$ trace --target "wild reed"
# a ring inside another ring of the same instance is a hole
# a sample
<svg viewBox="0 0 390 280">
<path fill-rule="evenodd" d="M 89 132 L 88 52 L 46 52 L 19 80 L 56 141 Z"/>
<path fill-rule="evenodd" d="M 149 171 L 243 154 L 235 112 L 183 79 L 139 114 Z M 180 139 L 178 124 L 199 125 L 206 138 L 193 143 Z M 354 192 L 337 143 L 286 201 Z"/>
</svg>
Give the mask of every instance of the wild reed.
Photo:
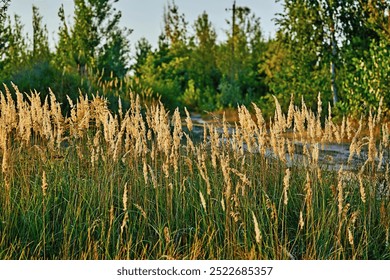
<svg viewBox="0 0 390 280">
<path fill-rule="evenodd" d="M 43 100 L 38 93 L 22 94 L 15 85 L 12 92 L 7 87 L 0 95 L 0 155 L 2 164 L 0 202 L 0 258 L 5 259 L 303 259 L 390 259 L 389 237 L 390 201 L 389 192 L 389 125 L 383 117 L 371 115 L 367 121 L 369 130 L 364 130 L 362 118 L 356 127 L 353 120 L 346 116 L 339 125 L 332 118 L 331 107 L 328 116 L 322 116 L 322 101 L 318 96 L 317 112 L 311 111 L 302 100 L 300 108 L 293 104 L 293 97 L 285 115 L 275 97 L 276 109 L 274 118 L 266 122 L 259 107 L 253 104 L 253 113 L 243 105 L 238 108 L 238 122 L 230 125 L 222 115 L 221 126 L 212 123 L 204 124 L 203 138 L 196 140 L 198 127 L 193 123 L 187 109 L 183 115 L 177 108 L 171 115 L 160 102 L 143 108 L 137 95 L 129 95 L 130 107 L 128 111 L 111 112 L 104 97 L 96 95 L 91 98 L 81 95 L 78 100 L 69 100 L 70 114 L 64 117 L 53 93 Z M 350 158 L 342 163 L 339 171 L 329 168 L 321 147 L 332 141 L 349 144 Z"/>
</svg>

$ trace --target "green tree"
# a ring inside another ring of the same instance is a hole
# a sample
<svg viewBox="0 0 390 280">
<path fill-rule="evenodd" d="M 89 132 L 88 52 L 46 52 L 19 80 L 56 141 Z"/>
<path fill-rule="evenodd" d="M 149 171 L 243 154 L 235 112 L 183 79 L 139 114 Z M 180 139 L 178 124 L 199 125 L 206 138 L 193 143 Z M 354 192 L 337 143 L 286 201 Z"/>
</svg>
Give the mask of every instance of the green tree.
<svg viewBox="0 0 390 280">
<path fill-rule="evenodd" d="M 6 13 L 10 2 L 10 0 L 1 0 L 0 3 L 0 20 L 4 21 L 6 17 Z"/>
<path fill-rule="evenodd" d="M 141 74 L 140 70 L 143 65 L 145 65 L 148 56 L 152 51 L 152 47 L 151 45 L 146 38 L 142 37 L 144 38 L 139 39 L 136 44 L 135 47 L 135 52 L 134 61 L 136 61 L 132 64 L 131 68 L 134 72 L 134 75 L 139 78 Z"/>
<path fill-rule="evenodd" d="M 346 76 L 344 83 L 346 94 L 345 100 L 342 104 L 351 109 L 352 113 L 357 117 L 362 113 L 367 114 L 371 111 L 377 111 L 382 98 L 384 108 L 381 109 L 384 111 L 388 111 L 390 107 L 390 85 L 389 81 L 390 73 L 390 43 L 383 40 L 379 41 L 372 41 L 366 58 L 353 58 L 352 65 L 354 68 L 354 72 Z"/>
<path fill-rule="evenodd" d="M 8 43 L 9 39 L 8 38 L 10 32 L 9 31 L 9 27 L 6 20 L 5 9 L 3 10 L 2 6 L 1 8 L 1 12 L 0 17 L 1 17 L 0 22 L 0 79 L 4 74 L 5 63 L 6 54 L 7 56 Z"/>
<path fill-rule="evenodd" d="M 46 25 L 43 25 L 42 21 L 43 17 L 39 14 L 39 10 L 34 4 L 32 8 L 33 12 L 33 18 L 32 22 L 33 28 L 33 42 L 32 47 L 33 47 L 31 56 L 32 60 L 49 60 L 50 58 L 50 54 L 48 38 L 48 33 Z"/>
<path fill-rule="evenodd" d="M 104 81 L 110 80 L 114 77 L 116 78 L 123 79 L 127 73 L 129 69 L 129 54 L 130 50 L 129 46 L 129 42 L 125 33 L 131 33 L 131 31 L 127 32 L 118 28 L 114 30 L 110 31 L 107 37 L 106 41 L 99 51 L 97 59 L 97 68 L 102 71 L 102 77 Z"/>
<path fill-rule="evenodd" d="M 128 56 L 129 44 L 127 37 L 131 31 L 124 28 L 120 28 L 119 24 L 121 17 L 121 12 L 116 10 L 113 5 L 119 0 L 75 0 L 74 24 L 70 29 L 66 23 L 63 7 L 60 8 L 59 15 L 62 25 L 59 30 L 59 42 L 57 46 L 57 59 L 62 67 L 77 67 L 79 73 L 83 76 L 88 76 L 88 72 L 97 73 L 99 78 L 105 80 L 112 78 L 123 78 L 128 69 L 129 60 Z"/>
<path fill-rule="evenodd" d="M 187 26 L 188 24 L 185 19 L 185 15 L 179 12 L 179 8 L 173 0 L 172 2 L 168 2 L 167 6 L 164 9 L 164 14 L 163 18 L 164 22 L 164 35 L 169 45 L 173 47 L 173 49 L 182 47 L 186 45 L 187 41 Z"/>
<path fill-rule="evenodd" d="M 217 55 L 216 32 L 210 21 L 207 13 L 203 12 L 196 20 L 193 27 L 195 33 L 194 37 L 190 39 L 191 45 L 190 44 L 191 53 L 188 64 L 189 80 L 186 90 L 182 98 L 182 101 L 185 106 L 195 109 L 215 109 L 217 90 L 221 75 L 217 65 Z"/>
<path fill-rule="evenodd" d="M 70 39 L 72 43 L 72 51 L 73 59 L 78 67 L 80 75 L 86 75 L 87 71 L 86 67 L 88 66 L 92 68 L 94 67 L 97 53 L 97 48 L 100 42 L 99 38 L 97 22 L 95 18 L 93 7 L 95 1 L 83 0 L 75 0 L 74 3 L 75 7 L 74 14 L 74 25 L 72 29 Z"/>
<path fill-rule="evenodd" d="M 13 25 L 9 16 L 7 20 L 8 24 L 6 26 L 2 35 L 2 38 L 4 38 L 5 43 L 2 49 L 2 55 L 1 59 L 3 68 L 1 72 L 4 80 L 9 79 L 12 73 L 17 70 L 22 65 L 26 65 L 28 62 L 28 46 L 25 38 L 23 32 L 23 26 L 19 16 L 15 14 Z"/>
<path fill-rule="evenodd" d="M 56 45 L 56 53 L 54 59 L 55 63 L 59 69 L 63 70 L 63 71 L 68 73 L 77 68 L 76 62 L 73 58 L 73 47 L 71 37 L 71 30 L 68 26 L 63 5 L 59 9 L 58 14 L 61 24 L 59 28 L 58 33 L 59 40 Z"/>
<path fill-rule="evenodd" d="M 261 30 L 260 19 L 255 16 L 248 7 L 235 6 L 235 1 L 232 8 L 232 20 L 228 22 L 230 29 L 227 33 L 228 38 L 226 43 L 220 45 L 218 49 L 218 67 L 222 74 L 222 78 L 219 86 L 220 94 L 220 104 L 222 107 L 227 106 L 235 106 L 239 103 L 250 103 L 249 101 L 265 94 L 267 90 L 264 80 L 265 77 L 258 70 L 258 65 L 261 61 L 264 54 L 266 45 Z"/>
<path fill-rule="evenodd" d="M 284 94 L 283 98 L 287 103 L 292 93 L 298 98 L 305 94 L 305 99 L 311 105 L 315 104 L 318 93 L 321 92 L 321 95 L 325 102 L 337 102 L 338 97 L 336 75 L 336 68 L 338 57 L 338 49 L 336 38 L 341 34 L 338 28 L 339 24 L 336 14 L 338 10 L 338 1 L 324 0 L 284 0 L 284 11 L 277 20 L 280 30 L 278 39 L 282 44 L 285 51 L 285 58 L 280 68 L 280 72 L 274 74 L 270 86 L 274 93 L 280 97 Z"/>
<path fill-rule="evenodd" d="M 180 13 L 178 6 L 173 2 L 169 2 L 164 10 L 164 26 L 163 33 L 159 36 L 158 47 L 154 52 L 149 51 L 144 62 L 138 69 L 138 74 L 139 80 L 144 88 L 149 88 L 154 92 L 160 96 L 162 101 L 168 106 L 173 108 L 181 104 L 179 100 L 187 88 L 189 79 L 188 75 L 189 59 L 191 55 L 191 51 L 188 45 L 187 32 L 187 23 L 184 14 Z"/>
<path fill-rule="evenodd" d="M 389 62 L 388 52 L 390 41 L 390 2 L 381 0 L 361 1 L 353 1 L 351 0 L 342 5 L 340 14 L 342 25 L 344 40 L 340 49 L 342 70 L 342 88 L 343 94 L 338 107 L 342 113 L 351 113 L 357 116 L 362 113 L 367 114 L 370 110 L 374 111 L 378 109 L 380 99 L 383 98 L 385 109 L 390 107 L 388 85 L 388 67 L 386 66 Z"/>
<path fill-rule="evenodd" d="M 315 104 L 315 99 L 319 91 L 325 101 L 332 101 L 340 109 L 345 112 L 352 110 L 359 110 L 355 103 L 348 102 L 356 97 L 350 96 L 354 89 L 345 86 L 354 84 L 345 80 L 352 80 L 351 75 L 360 70 L 356 61 L 364 61 L 370 66 L 372 42 L 388 41 L 389 35 L 389 1 L 374 0 L 366 1 L 347 0 L 343 1 L 335 0 L 284 0 L 284 13 L 279 15 L 277 22 L 280 28 L 278 39 L 284 50 L 284 58 L 277 72 L 272 74 L 269 84 L 272 90 L 276 95 L 288 95 L 292 93 L 297 97 L 304 95 L 309 104 Z M 372 96 L 365 95 L 365 98 L 372 99 Z M 284 100 L 290 99 L 286 96 Z"/>
<path fill-rule="evenodd" d="M 4 48 L 5 48 L 6 43 L 5 36 L 6 24 L 5 26 L 7 16 L 6 15 L 10 0 L 1 0 L 0 3 L 0 50 Z"/>
<path fill-rule="evenodd" d="M 15 46 L 10 48 L 9 56 L 12 62 L 10 64 L 12 67 L 8 73 L 7 82 L 11 81 L 16 84 L 21 92 L 29 92 L 33 90 L 36 90 L 41 93 L 41 97 L 44 98 L 49 92 L 49 87 L 56 91 L 56 85 L 59 74 L 51 61 L 51 53 L 49 47 L 47 27 L 42 22 L 43 17 L 41 16 L 37 7 L 33 6 L 32 9 L 32 20 L 33 32 L 31 40 L 29 38 L 22 36 L 22 27 L 16 19 L 15 22 L 15 26 L 13 29 L 10 42 L 10 46 Z M 28 45 L 24 42 L 28 41 L 32 43 Z"/>
</svg>

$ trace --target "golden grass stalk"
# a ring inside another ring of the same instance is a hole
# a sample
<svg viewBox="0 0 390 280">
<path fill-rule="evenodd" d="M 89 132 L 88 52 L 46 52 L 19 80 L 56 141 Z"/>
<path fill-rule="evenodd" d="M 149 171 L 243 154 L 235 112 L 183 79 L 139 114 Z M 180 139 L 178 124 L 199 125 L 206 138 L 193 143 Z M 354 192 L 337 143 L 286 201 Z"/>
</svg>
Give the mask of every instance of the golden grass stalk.
<svg viewBox="0 0 390 280">
<path fill-rule="evenodd" d="M 133 205 L 139 210 L 142 216 L 145 220 L 147 219 L 147 215 L 143 208 L 138 204 L 134 203 Z"/>
<path fill-rule="evenodd" d="M 286 138 L 284 137 L 280 137 L 278 141 L 278 155 L 279 159 L 283 162 L 286 162 L 286 144 L 285 146 Z"/>
<path fill-rule="evenodd" d="M 148 168 L 146 160 L 144 158 L 143 163 L 143 173 L 145 184 L 146 186 L 148 183 Z"/>
<path fill-rule="evenodd" d="M 126 211 L 127 209 L 128 194 L 127 196 L 128 191 L 127 182 L 124 187 L 123 197 L 122 198 L 123 206 L 123 210 Z"/>
<path fill-rule="evenodd" d="M 122 197 L 123 207 L 124 217 L 122 221 L 121 228 L 120 227 L 121 234 L 121 236 L 127 224 L 128 219 L 129 217 L 127 209 L 127 203 L 128 199 L 127 192 L 128 194 L 127 182 L 124 187 L 123 198 Z"/>
<path fill-rule="evenodd" d="M 221 170 L 222 170 L 225 187 L 225 192 L 224 190 L 226 201 L 230 201 L 230 197 L 232 192 L 232 184 L 231 180 L 229 163 L 230 163 L 229 155 L 222 155 L 221 158 Z"/>
<path fill-rule="evenodd" d="M 274 120 L 275 118 L 275 122 L 277 129 L 277 133 L 284 132 L 284 131 L 287 126 L 287 124 L 285 116 L 282 112 L 282 110 L 280 104 L 275 96 L 273 96 L 275 102 L 276 110 Z"/>
<path fill-rule="evenodd" d="M 200 190 L 199 194 L 201 202 L 201 204 L 205 212 L 207 213 L 207 211 L 206 202 L 204 197 L 201 191 Z"/>
<path fill-rule="evenodd" d="M 47 188 L 48 186 L 47 182 L 46 173 L 47 172 L 43 171 L 42 178 L 42 182 L 41 189 L 42 187 L 43 196 L 46 196 L 47 192 Z"/>
<path fill-rule="evenodd" d="M 343 189 L 343 180 L 342 176 L 343 170 L 343 166 L 341 166 L 338 173 L 338 183 L 337 187 L 338 193 L 338 212 L 340 217 L 343 211 L 343 204 L 344 200 Z"/>
<path fill-rule="evenodd" d="M 219 151 L 220 143 L 220 138 L 217 129 L 210 125 L 209 128 L 210 133 L 211 149 L 211 159 L 212 165 L 214 168 L 215 170 L 217 167 L 217 160 Z"/>
<path fill-rule="evenodd" d="M 303 229 L 305 224 L 304 222 L 303 215 L 302 211 L 300 211 L 299 219 L 299 223 L 298 226 L 301 231 Z"/>
<path fill-rule="evenodd" d="M 252 210 L 251 212 L 252 212 L 253 223 L 254 221 L 255 237 L 256 243 L 260 244 L 260 243 L 262 239 L 262 237 L 258 222 L 255 214 Z"/>
<path fill-rule="evenodd" d="M 155 188 L 159 187 L 158 186 L 158 184 L 157 179 L 153 170 L 149 164 L 148 167 L 152 180 L 154 189 Z"/>
<path fill-rule="evenodd" d="M 211 187 L 210 180 L 208 174 L 206 165 L 205 160 L 205 155 L 202 153 L 198 153 L 198 158 L 197 163 L 196 163 L 201 176 L 206 183 L 207 189 L 207 194 L 210 195 L 211 193 Z M 192 167 L 192 162 L 191 165 Z M 199 152 L 199 149 L 198 150 Z"/>
<path fill-rule="evenodd" d="M 349 147 L 349 152 L 348 163 L 350 163 L 354 155 L 354 154 L 359 155 L 360 154 L 361 146 L 362 146 L 360 142 L 359 138 L 362 128 L 362 118 L 360 118 L 359 125 L 359 126 L 355 134 L 352 139 L 351 143 Z"/>
<path fill-rule="evenodd" d="M 5 131 L 3 130 L 1 134 L 1 147 L 3 151 L 2 166 L 2 170 L 3 174 L 7 175 L 9 168 L 9 154 L 8 141 L 8 137 Z"/>
<path fill-rule="evenodd" d="M 164 233 L 164 238 L 167 244 L 168 243 L 171 241 L 171 240 L 169 228 L 166 226 L 165 226 L 163 231 Z"/>
<path fill-rule="evenodd" d="M 368 161 L 374 163 L 377 153 L 375 142 L 375 137 L 374 133 L 375 125 L 375 119 L 372 115 L 371 110 L 370 110 L 368 123 L 369 129 L 369 134 L 368 153 Z"/>
<path fill-rule="evenodd" d="M 355 245 L 354 244 L 354 238 L 351 230 L 348 226 L 347 230 L 348 236 L 348 241 L 351 246 Z"/>
<path fill-rule="evenodd" d="M 320 121 L 322 110 L 322 105 L 321 94 L 319 91 L 317 99 L 317 129 L 321 130 L 321 121 Z"/>
<path fill-rule="evenodd" d="M 363 203 L 366 203 L 366 194 L 363 182 L 363 178 L 362 174 L 363 169 L 360 169 L 362 170 L 358 173 L 359 187 L 360 197 Z"/>
<path fill-rule="evenodd" d="M 193 128 L 193 123 L 189 113 L 186 107 L 184 108 L 186 115 L 186 124 L 189 131 L 191 132 Z"/>
<path fill-rule="evenodd" d="M 179 172 L 178 171 L 178 167 L 179 153 L 181 139 L 183 134 L 182 129 L 180 114 L 178 108 L 174 111 L 174 113 L 172 118 L 172 122 L 174 126 L 173 137 L 173 145 L 170 158 L 171 158 L 171 162 L 173 163 L 175 173 Z"/>
<path fill-rule="evenodd" d="M 310 175 L 308 171 L 307 172 L 306 176 L 305 193 L 305 199 L 307 212 L 309 212 L 311 210 L 312 204 L 312 191 Z"/>
<path fill-rule="evenodd" d="M 288 110 L 286 124 L 286 128 L 291 128 L 293 123 L 294 117 L 294 97 L 295 96 L 291 95 L 290 102 Z"/>
<path fill-rule="evenodd" d="M 288 192 L 290 181 L 291 173 L 290 169 L 286 169 L 285 174 L 283 181 L 283 187 L 284 205 L 286 205 L 287 207 L 288 201 Z"/>
<path fill-rule="evenodd" d="M 123 219 L 122 222 L 120 229 L 121 234 L 122 236 L 123 232 L 127 225 L 127 222 L 129 218 L 128 212 L 126 211 Z"/>
<path fill-rule="evenodd" d="M 226 209 L 225 206 L 224 198 L 222 197 L 220 202 L 221 204 L 222 210 L 225 212 Z"/>
<path fill-rule="evenodd" d="M 294 112 L 294 133 L 298 132 L 302 140 L 304 138 L 305 130 L 305 113 L 303 110 L 304 106 L 305 106 L 303 102 L 302 104 L 302 111 L 301 111 L 298 109 L 297 108 Z"/>
<path fill-rule="evenodd" d="M 389 139 L 390 139 L 389 136 L 390 132 L 389 134 L 389 128 L 388 124 L 382 124 L 382 140 L 383 148 L 385 149 L 389 147 L 389 142 L 390 144 Z"/>
<path fill-rule="evenodd" d="M 254 150 L 254 145 L 255 141 L 254 136 L 256 134 L 256 130 L 257 128 L 256 124 L 253 120 L 251 115 L 247 108 L 244 106 L 239 106 L 238 109 L 238 113 L 239 121 L 241 128 L 242 135 L 247 145 L 247 149 L 251 154 Z"/>
<path fill-rule="evenodd" d="M 377 169 L 380 170 L 382 166 L 384 157 L 384 152 L 385 152 L 382 146 L 382 143 L 380 143 L 378 153 L 379 154 L 378 163 Z"/>
<path fill-rule="evenodd" d="M 312 150 L 312 157 L 311 155 L 312 166 L 316 166 L 318 165 L 319 157 L 319 143 L 315 143 L 314 145 L 313 143 Z"/>
<path fill-rule="evenodd" d="M 262 129 L 264 127 L 265 123 L 264 117 L 263 117 L 261 109 L 254 103 L 252 103 L 253 108 L 254 106 L 255 112 L 257 123 L 258 129 Z"/>
</svg>

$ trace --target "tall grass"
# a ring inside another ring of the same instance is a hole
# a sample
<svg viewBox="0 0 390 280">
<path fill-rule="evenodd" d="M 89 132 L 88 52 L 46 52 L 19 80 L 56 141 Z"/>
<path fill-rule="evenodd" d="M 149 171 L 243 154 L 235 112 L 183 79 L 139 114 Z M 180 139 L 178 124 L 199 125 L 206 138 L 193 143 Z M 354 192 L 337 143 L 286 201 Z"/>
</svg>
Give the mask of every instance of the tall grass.
<svg viewBox="0 0 390 280">
<path fill-rule="evenodd" d="M 365 131 L 362 120 L 356 127 L 348 117 L 340 124 L 333 123 L 330 113 L 321 123 L 321 111 L 314 113 L 303 104 L 300 108 L 291 104 L 286 116 L 276 101 L 275 119 L 264 120 L 261 109 L 254 106 L 252 115 L 246 107 L 238 107 L 239 121 L 232 126 L 222 119 L 221 126 L 206 123 L 201 141 L 196 139 L 195 127 L 188 112 L 182 117 L 178 109 L 171 114 L 160 103 L 142 108 L 137 97 L 131 96 L 130 110 L 114 114 L 107 109 L 107 100 L 96 95 L 91 101 L 81 95 L 77 101 L 69 100 L 71 111 L 70 116 L 63 116 L 53 93 L 42 102 L 38 93 L 32 93 L 25 98 L 15 86 L 15 100 L 7 87 L 0 97 L 0 139 L 2 170 L 0 176 L 0 259 L 390 259 L 389 234 L 390 219 L 389 174 L 389 124 L 379 120 L 381 116 L 370 116 Z M 350 142 L 350 160 L 337 170 L 327 169 L 321 157 L 321 144 L 332 142 Z M 361 166 L 356 166 L 355 157 L 364 158 Z"/>
</svg>

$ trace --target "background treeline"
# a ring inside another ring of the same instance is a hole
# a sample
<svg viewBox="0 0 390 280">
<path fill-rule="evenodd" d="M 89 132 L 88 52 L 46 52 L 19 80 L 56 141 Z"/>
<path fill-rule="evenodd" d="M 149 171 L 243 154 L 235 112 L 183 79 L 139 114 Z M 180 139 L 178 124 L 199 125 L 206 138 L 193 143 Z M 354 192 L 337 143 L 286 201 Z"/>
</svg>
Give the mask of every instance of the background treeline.
<svg viewBox="0 0 390 280">
<path fill-rule="evenodd" d="M 130 48 L 131 30 L 120 27 L 121 13 L 113 5 L 119 0 L 74 0 L 74 22 L 70 26 L 62 6 L 57 13 L 61 23 L 57 32 L 58 38 L 54 48 L 49 47 L 48 32 L 38 7 L 33 7 L 33 32 L 31 37 L 25 36 L 20 19 L 17 15 L 7 15 L 4 8 L 0 25 L 0 81 L 8 85 L 15 83 L 21 91 L 38 90 L 44 98 L 51 89 L 65 106 L 67 95 L 73 99 L 77 98 L 80 91 L 85 94 L 105 94 L 114 110 L 117 106 L 118 95 L 125 102 L 130 91 L 138 93 L 145 99 L 160 98 L 168 107 L 185 106 L 196 111 L 211 111 L 235 106 L 239 104 L 250 105 L 253 101 L 266 112 L 274 112 L 272 95 L 276 96 L 286 108 L 292 95 L 297 103 L 304 97 L 306 104 L 315 109 L 319 92 L 323 101 L 334 106 L 334 112 L 341 114 L 359 114 L 377 110 L 381 99 L 384 112 L 390 107 L 390 0 L 283 0 L 283 13 L 275 15 L 278 28 L 275 38 L 266 38 L 262 32 L 260 19 L 247 7 L 233 5 L 227 16 L 225 41 L 217 40 L 217 34 L 205 11 L 193 23 L 189 23 L 175 2 L 168 1 L 163 14 L 163 30 L 158 39 L 158 45 L 155 49 L 145 38 L 141 39 Z M 10 1 L 2 1 L 2 9 Z"/>
</svg>

